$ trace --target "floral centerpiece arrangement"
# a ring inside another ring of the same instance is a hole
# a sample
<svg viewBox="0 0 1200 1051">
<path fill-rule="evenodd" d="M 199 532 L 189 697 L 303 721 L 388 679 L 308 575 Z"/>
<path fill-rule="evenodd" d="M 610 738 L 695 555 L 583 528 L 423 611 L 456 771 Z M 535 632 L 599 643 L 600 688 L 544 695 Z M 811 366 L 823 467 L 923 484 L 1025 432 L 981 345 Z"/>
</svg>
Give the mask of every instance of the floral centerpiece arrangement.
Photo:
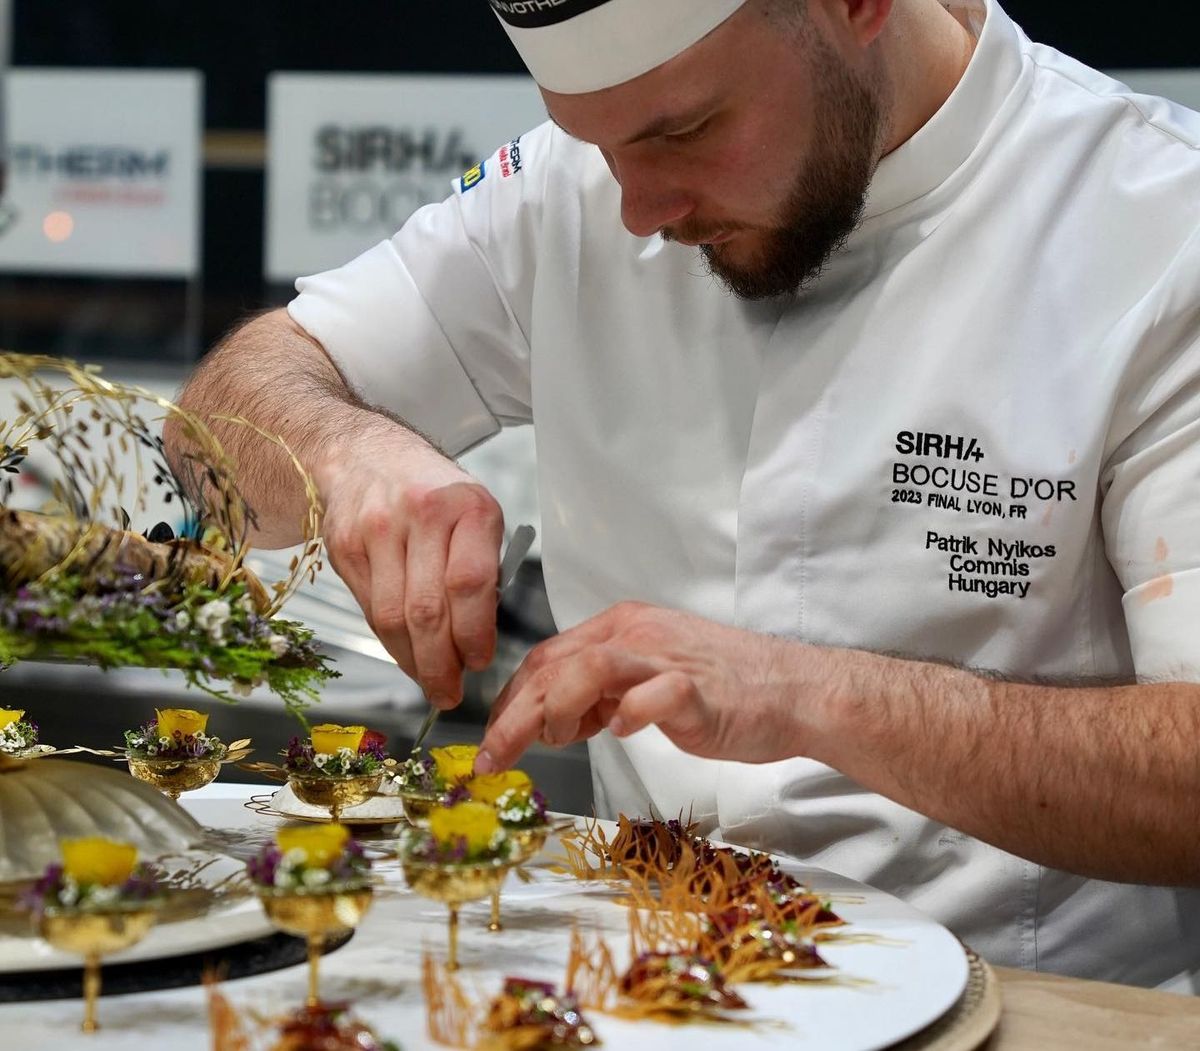
<svg viewBox="0 0 1200 1051">
<path fill-rule="evenodd" d="M 416 751 L 398 766 L 392 776 L 403 803 L 405 814 L 410 823 L 420 825 L 427 823 L 430 812 L 437 805 L 449 801 L 460 801 L 466 797 L 458 789 L 473 776 L 474 763 L 479 750 L 477 745 L 455 744 L 430 749 L 428 755 L 422 756 Z M 448 793 L 456 793 L 451 799 Z"/>
<path fill-rule="evenodd" d="M 339 824 L 279 828 L 274 843 L 268 844 L 247 865 L 247 874 L 257 890 L 272 892 L 332 893 L 363 888 L 369 885 L 370 864 L 358 842 L 350 836 L 349 829 Z"/>
<path fill-rule="evenodd" d="M 447 795 L 447 801 L 452 802 L 462 798 L 484 803 L 493 807 L 502 826 L 510 830 L 542 829 L 547 823 L 547 805 L 545 797 L 534 785 L 528 774 L 518 768 L 472 777 Z"/>
<path fill-rule="evenodd" d="M 386 737 L 363 726 L 345 726 L 334 724 L 320 724 L 312 728 L 310 739 L 293 737 L 286 750 L 283 771 L 295 796 L 304 803 L 329 810 L 333 821 L 338 822 L 344 809 L 362 804 L 379 791 L 387 763 L 391 762 L 385 748 Z"/>
<path fill-rule="evenodd" d="M 126 756 L 144 759 L 183 760 L 191 759 L 224 758 L 229 750 L 218 737 L 206 734 L 209 715 L 191 709 L 156 709 L 156 720 L 134 730 L 125 731 Z"/>
<path fill-rule="evenodd" d="M 422 807 L 419 824 L 428 825 L 427 834 L 410 836 L 403 847 L 415 861 L 449 864 L 501 858 L 514 866 L 524 864 L 544 847 L 551 828 L 546 815 L 546 799 L 523 770 L 500 770 L 493 774 L 474 775 L 475 757 L 480 751 L 475 745 L 452 745 L 429 752 L 437 781 L 445 789 L 437 800 Z M 500 931 L 500 881 L 493 881 L 491 919 L 486 926 L 492 931 Z M 408 810 L 409 798 L 403 802 Z"/>
<path fill-rule="evenodd" d="M 430 799 L 438 799 L 473 776 L 474 765 L 479 749 L 476 745 L 456 744 L 430 749 L 427 756 L 414 754 L 399 764 L 393 777 L 401 794 Z"/>
<path fill-rule="evenodd" d="M 550 831 L 545 797 L 534 787 L 531 777 L 523 771 L 515 769 L 483 775 L 471 776 L 455 784 L 442 798 L 443 806 L 450 807 L 468 802 L 493 808 L 497 823 L 507 840 L 510 860 L 517 864 L 523 864 L 537 854 L 545 844 Z M 501 931 L 499 887 L 492 892 L 490 931 Z M 460 746 L 470 748 L 472 767 L 476 749 L 472 746 Z"/>
<path fill-rule="evenodd" d="M 25 709 L 0 709 L 0 758 L 26 758 L 30 756 L 54 751 L 53 747 L 39 744 L 39 730 L 37 724 L 24 718 Z"/>
<path fill-rule="evenodd" d="M 347 726 L 326 723 L 313 726 L 308 740 L 295 736 L 291 738 L 285 753 L 284 769 L 290 775 L 333 778 L 352 777 L 381 773 L 388 756 L 386 749 L 386 737 L 382 734 L 359 725 Z"/>
<path fill-rule="evenodd" d="M 134 777 L 151 785 L 174 799 L 183 793 L 204 787 L 218 776 L 222 764 L 241 761 L 251 752 L 249 739 L 242 739 L 227 745 L 216 736 L 207 734 L 208 715 L 193 709 L 156 709 L 156 719 L 136 729 L 125 732 L 125 749 L 115 754 L 124 756 Z"/>
<path fill-rule="evenodd" d="M 515 854 L 515 843 L 502 824 L 494 807 L 488 804 L 469 800 L 446 806 L 437 806 L 430 812 L 427 829 L 407 829 L 401 836 L 401 853 L 408 859 L 432 865 L 459 865 L 511 861 Z"/>
<path fill-rule="evenodd" d="M 74 573 L 64 571 L 0 594 L 0 664 L 44 656 L 91 661 L 103 667 L 167 667 L 181 670 L 190 684 L 222 699 L 247 695 L 256 685 L 266 685 L 294 709 L 315 701 L 320 684 L 336 675 L 317 650 L 312 632 L 300 623 L 266 616 L 250 597 L 245 584 L 232 584 L 220 592 L 203 583 L 189 583 L 179 592 L 146 589 L 142 573 L 111 577 L 101 586 Z M 229 693 L 213 685 L 216 679 L 230 682 Z"/>
<path fill-rule="evenodd" d="M 317 649 L 310 629 L 277 616 L 287 598 L 321 567 L 320 503 L 315 484 L 281 439 L 240 418 L 223 418 L 223 426 L 247 427 L 283 449 L 297 470 L 309 501 L 301 527 L 306 540 L 286 579 L 265 586 L 245 563 L 257 517 L 239 489 L 237 466 L 204 420 L 151 392 L 102 378 L 96 369 L 53 357 L 0 353 L 0 376 L 14 389 L 17 414 L 0 425 L 0 666 L 31 658 L 76 661 L 106 668 L 151 667 L 179 670 L 191 685 L 227 700 L 263 684 L 295 711 L 316 700 L 320 686 L 335 674 Z M 53 498 L 39 512 L 11 507 L 12 482 L 35 447 L 46 455 Z M 161 521 L 140 533 L 132 520 L 151 514 L 151 495 L 178 515 L 173 525 Z M 174 451 L 169 458 L 163 433 L 173 431 Z"/>
<path fill-rule="evenodd" d="M 315 1008 L 321 1004 L 318 988 L 319 959 L 326 939 L 356 928 L 370 906 L 373 894 L 369 862 L 347 828 L 337 823 L 324 825 L 280 828 L 275 839 L 247 864 L 247 873 L 269 920 L 280 930 L 306 939 L 309 966 L 308 1007 Z"/>
<path fill-rule="evenodd" d="M 458 911 L 463 903 L 491 897 L 493 902 L 492 930 L 499 929 L 498 913 L 500 889 L 508 872 L 519 860 L 519 845 L 501 823 L 494 807 L 488 804 L 474 801 L 464 801 L 449 806 L 437 805 L 429 811 L 427 828 L 407 828 L 400 838 L 400 858 L 406 881 L 417 894 L 445 903 L 449 909 L 449 953 L 446 969 L 457 970 Z"/>
<path fill-rule="evenodd" d="M 57 949 L 84 957 L 84 1033 L 97 1030 L 96 1005 L 101 986 L 100 963 L 103 956 L 136 944 L 152 929 L 158 910 L 166 901 L 165 873 L 152 864 L 139 863 L 137 848 L 131 844 L 94 836 L 60 841 L 61 862 L 50 865 L 20 901 L 36 918 L 41 936 Z"/>
<path fill-rule="evenodd" d="M 61 861 L 50 865 L 21 900 L 26 908 L 38 915 L 67 911 L 99 911 L 140 908 L 162 895 L 163 871 L 150 863 L 138 863 L 138 851 L 133 845 L 100 837 L 86 837 L 60 841 Z"/>
</svg>

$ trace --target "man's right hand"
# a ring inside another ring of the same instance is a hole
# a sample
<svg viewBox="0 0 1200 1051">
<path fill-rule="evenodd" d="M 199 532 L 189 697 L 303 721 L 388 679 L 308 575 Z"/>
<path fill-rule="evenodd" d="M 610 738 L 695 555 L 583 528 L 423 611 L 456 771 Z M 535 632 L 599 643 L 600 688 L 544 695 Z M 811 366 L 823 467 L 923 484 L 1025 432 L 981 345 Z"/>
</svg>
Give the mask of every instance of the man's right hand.
<svg viewBox="0 0 1200 1051">
<path fill-rule="evenodd" d="M 324 508 L 324 537 L 330 562 L 357 599 L 371 627 L 398 665 L 419 683 L 434 706 L 445 709 L 460 703 L 464 670 L 482 670 L 492 661 L 496 642 L 496 594 L 499 550 L 503 535 L 503 515 L 497 502 L 483 486 L 419 437 L 396 424 L 382 420 L 334 454 L 313 471 Z"/>
</svg>

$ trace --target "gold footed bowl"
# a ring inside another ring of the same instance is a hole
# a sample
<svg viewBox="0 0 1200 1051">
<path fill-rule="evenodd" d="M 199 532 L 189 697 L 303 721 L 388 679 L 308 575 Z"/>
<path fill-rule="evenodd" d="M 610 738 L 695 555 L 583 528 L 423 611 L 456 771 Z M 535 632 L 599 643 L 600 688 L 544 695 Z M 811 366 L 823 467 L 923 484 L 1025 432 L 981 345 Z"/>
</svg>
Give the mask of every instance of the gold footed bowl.
<svg viewBox="0 0 1200 1051">
<path fill-rule="evenodd" d="M 176 801 L 182 793 L 202 788 L 215 780 L 220 770 L 222 756 L 186 759 L 142 758 L 128 757 L 128 768 L 133 777 L 152 786 Z"/>
<path fill-rule="evenodd" d="M 516 845 L 512 863 L 519 866 L 530 860 L 540 852 L 548 837 L 550 829 L 548 824 L 534 827 L 508 830 L 509 839 Z M 488 930 L 492 932 L 499 932 L 504 928 L 501 919 L 500 895 L 499 886 L 491 893 L 491 909 Z"/>
<path fill-rule="evenodd" d="M 548 823 L 530 828 L 508 829 L 508 836 L 516 845 L 515 864 L 522 864 L 530 860 L 540 852 L 544 846 L 549 835 L 550 829 Z"/>
<path fill-rule="evenodd" d="M 457 947 L 458 942 L 459 910 L 462 904 L 495 896 L 495 900 L 508 873 L 514 864 L 511 860 L 442 864 L 404 858 L 402 865 L 405 878 L 412 890 L 424 897 L 445 903 L 449 910 L 449 951 L 446 966 L 447 971 L 455 971 L 459 969 Z"/>
<path fill-rule="evenodd" d="M 338 822 L 344 809 L 361 804 L 379 791 L 384 773 L 380 771 L 373 774 L 341 777 L 333 777 L 321 775 L 289 775 L 289 783 L 295 795 L 304 803 L 329 810 L 332 822 Z"/>
<path fill-rule="evenodd" d="M 16 755 L 0 751 L 0 773 L 14 771 L 24 769 L 30 761 L 39 757 L 35 755 Z"/>
<path fill-rule="evenodd" d="M 414 827 L 427 827 L 429 815 L 433 808 L 439 804 L 440 800 L 438 796 L 430 796 L 400 791 L 399 795 L 402 801 L 405 817 L 409 824 Z"/>
<path fill-rule="evenodd" d="M 156 906 L 140 906 L 102 910 L 48 911 L 40 919 L 40 935 L 56 949 L 82 956 L 84 960 L 83 982 L 85 1011 L 81 1027 L 84 1032 L 95 1032 L 99 1027 L 96 1017 L 96 1002 L 101 989 L 100 966 L 101 957 L 134 945 L 144 938 L 155 922 Z"/>
<path fill-rule="evenodd" d="M 308 952 L 309 976 L 307 1003 L 310 1007 L 320 1005 L 318 973 L 319 960 L 326 938 L 356 929 L 372 903 L 373 891 L 369 885 L 359 888 L 321 892 L 294 891 L 259 889 L 258 894 L 268 920 L 278 929 L 306 940 Z"/>
</svg>

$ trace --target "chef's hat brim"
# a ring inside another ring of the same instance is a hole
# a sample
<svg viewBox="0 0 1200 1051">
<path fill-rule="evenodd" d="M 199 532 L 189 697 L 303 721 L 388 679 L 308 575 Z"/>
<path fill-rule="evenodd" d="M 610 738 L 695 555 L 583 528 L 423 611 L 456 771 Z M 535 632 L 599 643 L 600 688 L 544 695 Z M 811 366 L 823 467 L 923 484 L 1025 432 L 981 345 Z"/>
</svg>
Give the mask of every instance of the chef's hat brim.
<svg viewBox="0 0 1200 1051">
<path fill-rule="evenodd" d="M 556 93 L 577 94 L 600 90 L 631 80 L 675 57 L 730 17 L 747 0 L 488 0 L 496 14 L 539 86 Z"/>
</svg>

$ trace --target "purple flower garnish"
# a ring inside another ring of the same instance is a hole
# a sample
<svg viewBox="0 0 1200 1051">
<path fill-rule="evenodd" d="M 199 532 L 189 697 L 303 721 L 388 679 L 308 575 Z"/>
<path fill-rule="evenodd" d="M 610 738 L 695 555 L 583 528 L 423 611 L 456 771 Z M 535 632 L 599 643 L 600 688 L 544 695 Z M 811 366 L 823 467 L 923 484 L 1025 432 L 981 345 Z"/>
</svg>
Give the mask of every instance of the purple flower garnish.
<svg viewBox="0 0 1200 1051">
<path fill-rule="evenodd" d="M 304 874 L 311 866 L 288 862 L 281 875 L 280 870 L 285 864 L 285 856 L 276 843 L 269 843 L 246 863 L 247 875 L 255 885 L 267 888 L 280 887 L 298 889 L 305 885 Z M 329 878 L 326 887 L 335 887 L 348 883 L 361 884 L 369 872 L 370 864 L 360 844 L 352 838 L 347 843 L 342 852 L 327 868 Z M 319 893 L 321 887 L 312 890 Z"/>
<path fill-rule="evenodd" d="M 274 886 L 277 869 L 282 859 L 282 853 L 276 844 L 269 844 L 261 850 L 259 854 L 249 860 L 246 866 L 248 876 L 254 883 L 265 886 Z"/>
<path fill-rule="evenodd" d="M 464 801 L 468 801 L 472 798 L 470 792 L 464 784 L 456 784 L 446 792 L 441 801 L 440 805 L 448 807 Z"/>
<path fill-rule="evenodd" d="M 69 902 L 64 902 L 62 896 L 68 882 L 61 863 L 51 863 L 32 887 L 22 894 L 18 900 L 18 906 L 39 916 L 47 909 L 66 905 L 77 908 L 87 909 L 97 891 L 101 889 L 98 885 L 82 884 L 77 887 L 77 896 Z M 116 901 L 105 901 L 105 907 L 142 903 L 160 895 L 167 875 L 161 868 L 151 863 L 140 863 L 117 889 Z"/>
<path fill-rule="evenodd" d="M 56 898 L 63 881 L 63 866 L 58 863 L 52 863 L 45 870 L 40 878 L 29 888 L 20 895 L 18 902 L 20 908 L 40 915 L 49 900 Z"/>
<path fill-rule="evenodd" d="M 378 741 L 373 740 L 366 743 L 359 751 L 359 756 L 369 756 L 381 763 L 387 759 L 388 755 L 384 746 Z"/>
</svg>

